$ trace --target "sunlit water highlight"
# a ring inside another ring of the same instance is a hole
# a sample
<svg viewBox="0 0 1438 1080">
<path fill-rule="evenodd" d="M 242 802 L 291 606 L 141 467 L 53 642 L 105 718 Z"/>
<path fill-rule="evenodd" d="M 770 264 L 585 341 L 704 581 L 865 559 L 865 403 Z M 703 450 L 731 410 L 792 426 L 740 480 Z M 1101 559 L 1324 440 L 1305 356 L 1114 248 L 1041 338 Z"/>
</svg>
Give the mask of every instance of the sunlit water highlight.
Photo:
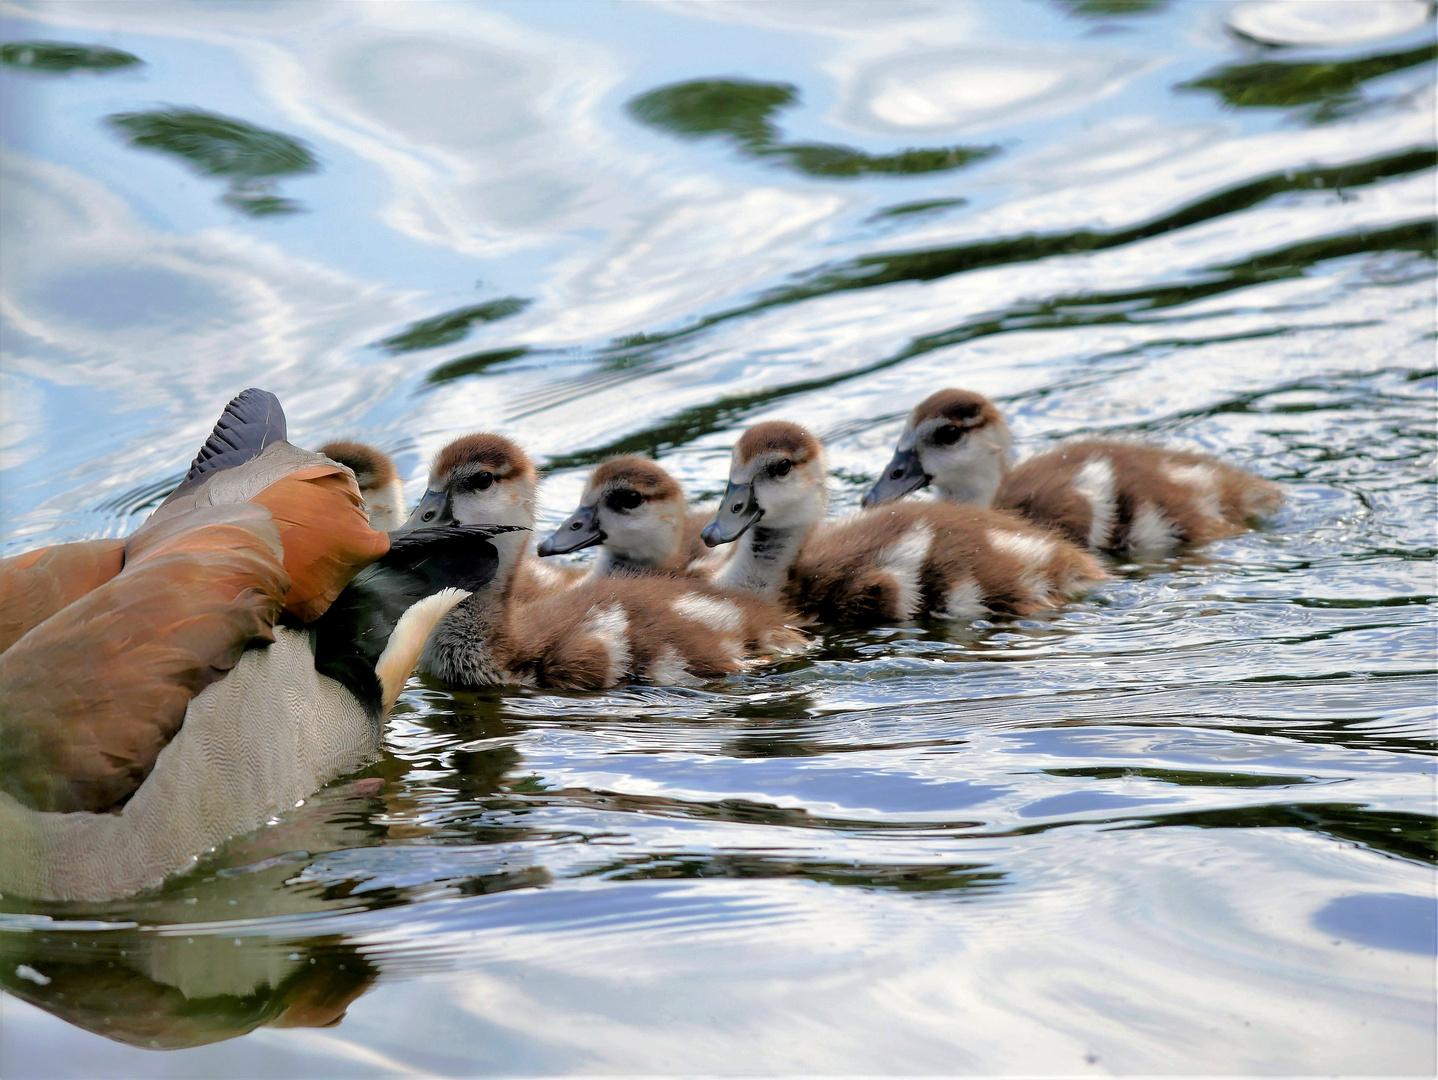
<svg viewBox="0 0 1438 1080">
<path fill-rule="evenodd" d="M 909 406 L 935 387 L 961 383 L 997 398 L 1026 454 L 1073 434 L 1134 436 L 1213 452 L 1283 484 L 1289 501 L 1267 528 L 1167 562 L 1123 567 L 1086 601 L 1032 620 L 826 634 L 816 654 L 700 690 L 457 694 L 416 680 L 394 713 L 381 758 L 152 894 L 101 907 L 0 901 L 0 1052 L 8 1075 L 1028 1071 L 1432 1073 L 1434 1063 L 1434 26 L 1427 3 L 792 3 L 9 5 L 3 20 L 4 213 L 0 473 L 5 551 L 132 530 L 173 484 L 225 399 L 251 383 L 281 396 L 297 443 L 358 436 L 393 451 L 416 497 L 429 456 L 457 433 L 498 428 L 548 462 L 544 522 L 571 509 L 588 466 L 617 451 L 656 453 L 696 499 L 718 493 L 735 433 L 760 418 L 801 418 L 828 442 L 836 510 L 847 511 L 886 459 Z"/>
</svg>

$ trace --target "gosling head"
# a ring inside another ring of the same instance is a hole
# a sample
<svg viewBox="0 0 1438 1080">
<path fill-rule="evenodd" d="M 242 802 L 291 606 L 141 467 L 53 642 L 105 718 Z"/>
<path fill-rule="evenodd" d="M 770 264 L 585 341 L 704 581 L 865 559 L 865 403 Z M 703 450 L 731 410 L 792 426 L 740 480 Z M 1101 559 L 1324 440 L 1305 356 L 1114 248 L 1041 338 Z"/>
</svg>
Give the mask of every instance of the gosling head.
<svg viewBox="0 0 1438 1080">
<path fill-rule="evenodd" d="M 603 463 L 591 474 L 576 511 L 537 547 L 539 556 L 567 553 L 600 543 L 611 561 L 619 567 L 651 569 L 665 565 L 682 545 L 686 503 L 680 485 L 658 464 L 639 456 L 625 456 Z"/>
<path fill-rule="evenodd" d="M 935 392 L 914 407 L 892 459 L 879 479 L 862 498 L 864 507 L 876 506 L 932 484 L 943 500 L 989 506 L 1007 469 L 1011 443 L 1009 431 L 995 404 L 976 392 L 950 388 Z"/>
<path fill-rule="evenodd" d="M 511 440 L 497 434 L 477 433 L 452 441 L 434 457 L 426 493 L 400 531 L 454 524 L 511 526 L 519 530 L 495 536 L 492 541 L 499 554 L 499 566 L 494 580 L 496 589 L 505 589 L 524 549 L 528 530 L 533 528 L 537 471 L 525 452 Z"/>
<path fill-rule="evenodd" d="M 437 453 L 431 468 L 426 493 L 405 524 L 405 530 L 451 524 L 509 525 L 529 529 L 533 524 L 537 471 L 525 452 L 509 439 L 496 434 L 478 433 L 456 439 Z"/>
<path fill-rule="evenodd" d="M 361 494 L 371 527 L 376 530 L 389 532 L 398 528 L 405 519 L 403 486 L 393 462 L 385 453 L 367 444 L 339 439 L 320 447 L 320 453 L 347 467 L 353 472 Z"/>
<path fill-rule="evenodd" d="M 743 434 L 733 452 L 728 484 L 722 502 L 714 518 L 701 534 L 705 544 L 711 547 L 736 540 L 762 518 L 766 528 L 786 530 L 812 527 L 824 518 L 827 508 L 827 473 L 822 446 L 814 436 L 796 424 L 784 421 L 771 421 L 756 425 Z"/>
</svg>

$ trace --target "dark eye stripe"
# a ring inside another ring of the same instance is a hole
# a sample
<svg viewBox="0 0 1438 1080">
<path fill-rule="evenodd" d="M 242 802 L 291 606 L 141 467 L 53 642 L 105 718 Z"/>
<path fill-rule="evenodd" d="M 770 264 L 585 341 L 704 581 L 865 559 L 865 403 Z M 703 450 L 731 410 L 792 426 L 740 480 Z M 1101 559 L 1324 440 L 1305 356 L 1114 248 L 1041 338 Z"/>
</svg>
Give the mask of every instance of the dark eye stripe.
<svg viewBox="0 0 1438 1080">
<path fill-rule="evenodd" d="M 643 503 L 644 497 L 639 491 L 632 489 L 622 489 L 610 493 L 606 500 L 606 506 L 616 511 L 622 511 L 636 509 Z"/>
</svg>

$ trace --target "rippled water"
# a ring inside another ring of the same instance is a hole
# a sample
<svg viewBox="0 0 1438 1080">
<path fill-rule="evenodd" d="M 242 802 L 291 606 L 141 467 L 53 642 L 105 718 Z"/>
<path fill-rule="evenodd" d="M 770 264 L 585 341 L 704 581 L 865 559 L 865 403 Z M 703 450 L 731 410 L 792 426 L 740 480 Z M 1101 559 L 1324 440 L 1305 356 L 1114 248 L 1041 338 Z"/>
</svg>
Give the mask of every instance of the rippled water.
<svg viewBox="0 0 1438 1080">
<path fill-rule="evenodd" d="M 1268 528 L 1168 562 L 1123 567 L 1088 599 L 1042 619 L 828 634 L 815 655 L 701 690 L 634 688 L 606 695 L 457 694 L 415 681 L 395 712 L 381 758 L 152 895 L 106 906 L 0 902 L 0 1052 L 6 1075 L 1043 1071 L 1432 1073 L 1434 1063 L 1434 25 L 1427 3 L 928 2 L 776 3 L 11 4 L 4 19 L 3 540 L 5 551 L 132 530 L 175 481 L 226 398 L 250 383 L 280 394 L 299 444 L 359 436 L 393 451 L 416 496 L 429 455 L 459 432 L 498 428 L 548 462 L 544 521 L 571 509 L 588 466 L 619 450 L 655 453 L 698 498 L 718 492 L 735 433 L 758 418 L 800 418 L 827 439 L 841 511 L 884 463 L 908 407 L 933 388 L 960 383 L 1000 400 L 1026 453 L 1073 434 L 1121 434 L 1212 451 L 1284 484 L 1289 502 Z"/>
</svg>

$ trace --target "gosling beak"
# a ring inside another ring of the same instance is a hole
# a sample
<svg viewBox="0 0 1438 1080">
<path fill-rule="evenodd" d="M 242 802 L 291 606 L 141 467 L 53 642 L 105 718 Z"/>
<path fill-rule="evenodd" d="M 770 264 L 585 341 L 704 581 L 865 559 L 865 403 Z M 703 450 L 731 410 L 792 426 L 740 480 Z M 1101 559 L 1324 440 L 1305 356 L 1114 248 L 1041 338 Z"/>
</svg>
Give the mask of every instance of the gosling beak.
<svg viewBox="0 0 1438 1080">
<path fill-rule="evenodd" d="M 708 547 L 713 547 L 736 540 L 763 515 L 763 511 L 756 501 L 752 485 L 730 482 L 726 489 L 723 501 L 714 518 L 701 532 L 701 538 Z"/>
<path fill-rule="evenodd" d="M 932 478 L 924 472 L 917 453 L 912 449 L 898 448 L 881 477 L 862 498 L 861 505 L 867 508 L 898 499 L 905 495 L 928 485 Z"/>
<path fill-rule="evenodd" d="M 600 526 L 596 507 L 582 506 L 567 519 L 548 537 L 539 544 L 536 550 L 540 557 L 569 553 L 602 542 L 607 538 Z"/>
<path fill-rule="evenodd" d="M 458 524 L 453 516 L 448 490 L 428 490 L 407 520 L 393 532 L 406 533 L 419 529 Z"/>
</svg>

